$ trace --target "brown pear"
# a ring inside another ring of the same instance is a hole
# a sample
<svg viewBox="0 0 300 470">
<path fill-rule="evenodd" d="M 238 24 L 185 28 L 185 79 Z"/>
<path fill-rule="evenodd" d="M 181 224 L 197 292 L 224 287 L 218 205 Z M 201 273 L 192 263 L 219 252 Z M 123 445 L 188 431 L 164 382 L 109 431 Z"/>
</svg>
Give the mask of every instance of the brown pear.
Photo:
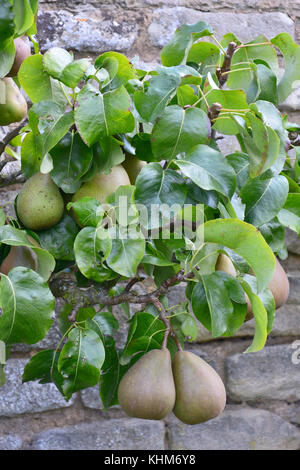
<svg viewBox="0 0 300 470">
<path fill-rule="evenodd" d="M 286 303 L 289 293 L 289 283 L 288 278 L 284 270 L 276 257 L 275 258 L 275 270 L 272 278 L 268 286 L 272 293 L 274 298 L 275 305 L 276 310 Z M 233 276 L 236 276 L 236 271 L 234 266 L 232 262 L 229 257 L 224 254 L 220 254 L 217 261 L 216 266 L 216 270 L 221 270 Z M 248 306 L 245 321 L 247 321 L 253 318 L 253 313 L 251 304 L 249 298 L 245 293 L 246 301 Z"/>
<path fill-rule="evenodd" d="M 2 263 L 0 268 L 0 272 L 6 275 L 8 274 L 10 270 L 16 267 L 20 266 L 28 268 L 37 271 L 38 267 L 38 259 L 36 254 L 30 247 L 22 246 L 12 246 L 7 256 Z"/>
<path fill-rule="evenodd" d="M 176 400 L 173 412 L 178 419 L 187 424 L 191 425 L 205 422 L 216 417 L 222 413 L 226 403 L 226 393 L 224 385 L 220 377 L 214 369 L 206 362 L 198 356 L 188 351 L 178 351 L 175 356 L 173 362 L 173 374 L 176 392 Z"/>
<path fill-rule="evenodd" d="M 31 55 L 31 50 L 29 38 L 26 36 L 21 36 L 23 37 L 16 38 L 14 41 L 15 48 L 16 52 L 15 53 L 15 57 L 13 65 L 10 71 L 7 76 L 9 77 L 13 77 L 17 76 L 18 73 L 21 65 L 25 59 Z"/>
<path fill-rule="evenodd" d="M 12 78 L 4 78 L 0 80 L 0 126 L 6 126 L 13 123 L 18 122 L 25 118 L 28 110 L 26 101 L 20 91 L 18 87 Z"/>
<path fill-rule="evenodd" d="M 135 185 L 136 179 L 141 170 L 142 170 L 147 163 L 144 161 L 139 160 L 138 158 L 132 155 L 126 155 L 125 161 L 122 164 L 126 171 L 129 177 L 131 185 Z"/>
<path fill-rule="evenodd" d="M 24 185 L 22 190 L 17 199 L 17 208 L 18 216 L 24 226 L 32 230 L 42 230 L 50 228 L 58 223 L 62 217 L 64 209 L 64 202 L 59 189 L 48 174 L 37 173 L 30 177 Z"/>
<path fill-rule="evenodd" d="M 175 389 L 172 371 L 170 352 L 167 348 L 161 350 L 155 349 L 148 352 L 131 367 L 123 377 L 120 383 L 118 391 L 118 396 L 119 402 L 122 408 L 129 416 L 144 419 L 159 420 L 164 418 L 172 411 L 175 401 Z"/>
</svg>

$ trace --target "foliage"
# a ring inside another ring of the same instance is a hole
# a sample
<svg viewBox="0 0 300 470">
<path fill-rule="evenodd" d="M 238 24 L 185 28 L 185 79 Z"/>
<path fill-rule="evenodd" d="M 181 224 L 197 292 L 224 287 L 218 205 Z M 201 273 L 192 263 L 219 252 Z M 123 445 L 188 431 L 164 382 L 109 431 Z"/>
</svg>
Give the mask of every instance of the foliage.
<svg viewBox="0 0 300 470">
<path fill-rule="evenodd" d="M 38 171 L 49 173 L 67 201 L 63 218 L 57 225 L 45 231 L 34 233 L 22 226 L 20 220 L 6 221 L 2 211 L 0 219 L 0 262 L 4 259 L 10 246 L 29 246 L 35 250 L 39 263 L 38 273 L 19 266 L 0 278 L 0 339 L 8 348 L 15 342 L 36 343 L 46 335 L 51 325 L 55 304 L 53 282 L 70 271 L 76 275 L 77 288 L 94 286 L 99 293 L 98 301 L 83 295 L 82 305 L 69 298 L 58 318 L 62 336 L 56 350 L 38 352 L 26 365 L 23 381 L 54 382 L 67 400 L 78 390 L 100 383 L 101 398 L 106 407 L 117 404 L 117 387 L 124 373 L 147 351 L 161 347 L 165 339 L 172 355 L 176 352 L 176 342 L 192 341 L 197 337 L 197 319 L 216 337 L 233 335 L 245 321 L 247 308 L 245 292 L 252 303 L 256 324 L 255 338 L 247 351 L 256 351 L 264 346 L 275 311 L 268 286 L 273 274 L 275 262 L 273 253 L 284 258 L 284 226 L 300 233 L 299 151 L 295 165 L 287 151 L 291 146 L 289 135 L 299 131 L 299 126 L 289 122 L 276 108 L 292 91 L 295 81 L 300 79 L 300 49 L 288 34 L 282 33 L 269 40 L 261 35 L 245 45 L 230 33 L 215 44 L 212 27 L 204 22 L 181 26 L 161 53 L 162 65 L 150 72 L 136 68 L 126 57 L 116 52 L 105 52 L 93 62 L 89 59 L 76 60 L 67 50 L 55 47 L 40 55 L 35 38 L 37 1 L 5 1 L 0 6 L 0 76 L 4 77 L 9 71 L 14 57 L 13 39 L 26 33 L 35 44 L 35 54 L 24 61 L 17 78 L 33 104 L 29 112 L 29 122 L 21 131 L 21 144 L 14 153 L 21 158 L 22 172 L 28 178 Z M 122 186 L 106 200 L 110 208 L 92 197 L 74 203 L 70 202 L 73 194 L 99 171 L 107 172 L 130 156 L 146 162 L 134 186 Z M 157 298 L 146 296 L 143 310 L 131 316 L 129 304 L 141 300 L 130 288 L 146 275 L 151 279 Z M 124 347 L 120 349 L 114 341 L 118 323 L 111 310 L 113 303 L 121 305 L 128 317 L 128 337 Z M 168 305 L 166 288 L 182 280 L 187 281 L 187 301 L 181 305 Z M 237 270 L 237 277 L 215 270 L 216 259 L 221 252 L 230 256 Z M 234 136 L 240 147 L 240 151 L 224 155 L 219 148 L 219 138 L 227 135 Z M 285 74 L 280 78 L 276 47 L 282 54 L 286 63 Z M 142 206 L 149 209 L 155 204 L 158 212 L 144 217 L 140 212 Z M 179 233 L 176 221 L 184 222 L 188 228 L 185 233 Z M 29 242 L 26 233 L 40 243 L 40 249 Z M 229 60 L 227 53 L 233 40 L 236 46 Z M 171 214 L 166 206 L 172 206 L 172 226 L 166 226 Z M 103 288 L 110 290 L 108 295 L 101 294 Z M 200 218 L 196 208 L 201 205 Z"/>
</svg>

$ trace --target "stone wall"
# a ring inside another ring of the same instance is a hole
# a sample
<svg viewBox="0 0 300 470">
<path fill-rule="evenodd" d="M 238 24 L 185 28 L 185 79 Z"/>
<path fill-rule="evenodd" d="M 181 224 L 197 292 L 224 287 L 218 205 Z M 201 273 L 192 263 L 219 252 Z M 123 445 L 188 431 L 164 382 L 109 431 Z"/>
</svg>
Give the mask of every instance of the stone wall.
<svg viewBox="0 0 300 470">
<path fill-rule="evenodd" d="M 224 379 L 228 396 L 228 403 L 222 416 L 205 424 L 190 426 L 184 425 L 172 416 L 161 422 L 130 419 L 117 407 L 104 411 L 96 387 L 76 394 L 67 404 L 52 385 L 20 384 L 25 361 L 38 350 L 56 347 L 59 336 L 55 326 L 45 340 L 34 346 L 19 345 L 14 348 L 6 367 L 7 383 L 0 391 L 0 449 L 201 449 L 300 449 L 300 366 L 299 362 L 300 314 L 300 241 L 290 231 L 287 235 L 289 257 L 283 264 L 289 275 L 291 291 L 288 303 L 277 312 L 274 328 L 264 349 L 258 353 L 244 354 L 254 332 L 253 322 L 247 322 L 233 339 L 212 340 L 208 332 L 200 327 L 197 342 L 185 346 L 209 362 Z M 215 27 L 218 36 L 231 30 L 244 41 L 261 32 L 270 37 L 282 31 L 290 32 L 300 43 L 300 2 L 277 0 L 164 0 L 68 0 L 41 1 L 39 20 L 39 37 L 43 49 L 56 45 L 72 49 L 78 57 L 85 55 L 96 56 L 107 50 L 117 50 L 132 58 L 139 54 L 139 60 L 150 66 L 158 61 L 160 49 L 179 25 L 184 22 L 191 23 L 201 19 L 208 21 Z M 299 123 L 299 91 L 282 107 Z M 0 200 L 7 210 L 11 209 L 18 186 L 0 190 Z M 177 304 L 184 297 L 184 287 L 179 286 L 169 295 L 172 303 Z"/>
</svg>

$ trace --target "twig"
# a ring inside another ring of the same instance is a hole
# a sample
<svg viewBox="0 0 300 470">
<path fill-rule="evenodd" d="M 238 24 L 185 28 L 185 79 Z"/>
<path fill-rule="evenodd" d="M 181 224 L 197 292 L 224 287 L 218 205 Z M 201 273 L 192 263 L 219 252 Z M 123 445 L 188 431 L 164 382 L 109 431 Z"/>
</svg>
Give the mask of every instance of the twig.
<svg viewBox="0 0 300 470">
<path fill-rule="evenodd" d="M 26 180 L 25 174 L 24 176 L 21 171 L 21 170 L 6 177 L 1 177 L 0 175 L 0 188 L 6 187 L 7 186 L 11 186 L 11 185 L 24 183 Z"/>
<path fill-rule="evenodd" d="M 3 140 L 0 143 L 0 155 L 4 152 L 5 148 L 9 143 L 12 140 L 19 135 L 20 132 L 22 128 L 26 126 L 28 122 L 28 118 L 26 118 L 14 129 L 12 130 L 4 136 Z"/>
<path fill-rule="evenodd" d="M 228 73 L 230 70 L 231 65 L 233 56 L 235 51 L 237 47 L 236 43 L 232 42 L 231 41 L 228 45 L 227 50 L 222 67 L 221 68 L 217 68 L 216 73 L 219 81 L 219 85 L 221 89 L 225 84 L 228 78 Z"/>
</svg>

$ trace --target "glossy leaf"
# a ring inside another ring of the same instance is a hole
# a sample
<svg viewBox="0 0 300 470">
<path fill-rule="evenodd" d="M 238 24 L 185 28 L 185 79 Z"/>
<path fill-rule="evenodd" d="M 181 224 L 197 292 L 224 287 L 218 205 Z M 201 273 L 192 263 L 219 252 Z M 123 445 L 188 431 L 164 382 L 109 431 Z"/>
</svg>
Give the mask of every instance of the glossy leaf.
<svg viewBox="0 0 300 470">
<path fill-rule="evenodd" d="M 1 275 L 0 290 L 0 305 L 2 310 L 2 314 L 0 318 L 0 339 L 9 344 L 14 343 L 22 343 L 33 344 L 43 339 L 50 328 L 52 324 L 52 318 L 54 313 L 55 301 L 53 296 L 49 288 L 40 275 L 27 268 L 21 267 L 16 267 L 10 271 L 9 276 Z"/>
<path fill-rule="evenodd" d="M 208 143 L 211 130 L 209 120 L 206 113 L 198 108 L 192 108 L 184 109 L 176 105 L 168 106 L 154 126 L 151 137 L 152 149 L 155 157 L 160 160 L 167 159 L 174 159 L 179 153 L 189 151 L 194 145 Z"/>
<path fill-rule="evenodd" d="M 283 206 L 288 195 L 288 183 L 285 177 L 280 175 L 267 179 L 259 178 L 249 179 L 242 189 L 241 194 L 242 202 L 246 204 L 245 219 L 248 222 L 258 227 L 272 220 L 278 213 Z"/>
<path fill-rule="evenodd" d="M 185 24 L 178 28 L 169 42 L 163 49 L 161 53 L 161 60 L 162 64 L 169 67 L 170 66 L 178 65 L 185 62 L 187 58 L 190 49 L 194 41 L 203 37 L 213 35 L 213 30 L 208 23 L 200 21 L 194 24 Z"/>
<path fill-rule="evenodd" d="M 82 140 L 79 134 L 68 132 L 55 147 L 51 149 L 50 153 L 53 160 L 53 169 L 51 172 L 51 176 L 54 181 L 65 193 L 74 193 L 81 185 L 80 179 L 88 170 L 93 157 L 92 151 Z"/>
<path fill-rule="evenodd" d="M 295 43 L 291 36 L 287 33 L 280 33 L 270 41 L 280 50 L 284 58 L 285 64 L 285 70 L 284 74 L 279 83 L 278 87 L 279 103 L 283 102 L 289 95 L 293 90 L 294 82 L 300 79 L 300 46 Z"/>
<path fill-rule="evenodd" d="M 30 241 L 25 231 L 21 230 L 9 225 L 3 225 L 0 229 L 0 242 L 10 246 L 25 246 L 29 248 L 36 254 L 38 262 L 38 266 L 37 271 L 44 280 L 47 281 L 54 270 L 55 266 L 55 261 L 53 257 L 49 252 L 44 249 L 38 247 Z"/>
<path fill-rule="evenodd" d="M 238 254 L 243 257 L 250 266 L 255 274 L 257 279 L 259 292 L 265 288 L 271 280 L 274 273 L 275 265 L 275 258 L 272 251 L 267 244 L 262 236 L 255 227 L 245 222 L 235 219 L 217 219 L 208 221 L 204 225 L 204 240 L 207 242 L 220 244 L 233 250 Z M 200 236 L 202 229 L 200 226 Z"/>
<path fill-rule="evenodd" d="M 280 211 L 278 215 L 278 219 L 281 224 L 293 230 L 300 236 L 300 193 L 295 194 L 289 194 L 283 207 Z"/>
<path fill-rule="evenodd" d="M 107 279 L 111 278 L 111 271 L 103 265 L 103 263 L 110 253 L 112 248 L 112 241 L 107 231 L 100 227 L 98 228 L 90 227 L 86 227 L 80 231 L 75 240 L 74 247 L 75 258 L 79 269 L 84 276 L 97 282 L 102 282 Z"/>
<path fill-rule="evenodd" d="M 31 381 L 38 381 L 38 383 L 43 384 L 54 382 L 57 387 L 61 393 L 63 393 L 62 386 L 64 380 L 62 375 L 58 371 L 57 366 L 59 354 L 52 350 L 45 350 L 37 353 L 29 360 L 25 366 L 24 371 L 22 377 L 22 384 Z"/>
<path fill-rule="evenodd" d="M 68 204 L 67 208 L 72 211 L 76 215 L 76 219 L 82 227 L 88 226 L 97 227 L 98 223 L 102 220 L 103 216 L 103 212 L 101 204 L 98 200 L 90 197 L 84 197 L 79 200 Z"/>
<path fill-rule="evenodd" d="M 58 363 L 58 369 L 64 378 L 62 388 L 67 399 L 70 399 L 73 393 L 79 390 L 96 385 L 100 379 L 100 373 L 105 357 L 105 352 L 103 344 L 99 336 L 93 330 L 83 330 L 80 328 L 75 328 L 68 334 L 67 342 L 63 347 L 60 353 Z"/>
<path fill-rule="evenodd" d="M 145 240 L 143 236 L 136 233 L 137 238 L 123 238 L 122 232 L 117 233 L 117 238 L 112 239 L 112 246 L 111 251 L 107 259 L 107 263 L 109 267 L 117 273 L 129 278 L 135 276 L 137 271 L 138 266 L 142 260 L 145 252 Z"/>
<path fill-rule="evenodd" d="M 236 176 L 234 171 L 220 152 L 217 151 L 206 145 L 196 145 L 191 151 L 187 152 L 185 159 L 176 160 L 176 163 L 184 174 L 184 175 L 189 177 L 196 185 L 205 190 L 214 190 L 230 198 L 231 198 L 235 190 L 236 184 Z"/>
<path fill-rule="evenodd" d="M 146 218 L 142 213 L 142 222 L 145 226 L 158 227 L 162 223 L 160 214 L 168 220 L 172 214 L 170 211 L 173 205 L 177 214 L 185 201 L 187 189 L 183 177 L 173 170 L 163 170 L 161 166 L 157 163 L 150 163 L 142 169 L 137 178 L 136 185 L 135 202 L 144 206 L 147 210 Z"/>
<path fill-rule="evenodd" d="M 78 228 L 73 218 L 66 214 L 64 214 L 61 220 L 54 226 L 46 230 L 39 231 L 38 234 L 41 246 L 50 253 L 57 260 L 74 260 L 73 244 L 76 236 L 78 232 Z"/>
</svg>

